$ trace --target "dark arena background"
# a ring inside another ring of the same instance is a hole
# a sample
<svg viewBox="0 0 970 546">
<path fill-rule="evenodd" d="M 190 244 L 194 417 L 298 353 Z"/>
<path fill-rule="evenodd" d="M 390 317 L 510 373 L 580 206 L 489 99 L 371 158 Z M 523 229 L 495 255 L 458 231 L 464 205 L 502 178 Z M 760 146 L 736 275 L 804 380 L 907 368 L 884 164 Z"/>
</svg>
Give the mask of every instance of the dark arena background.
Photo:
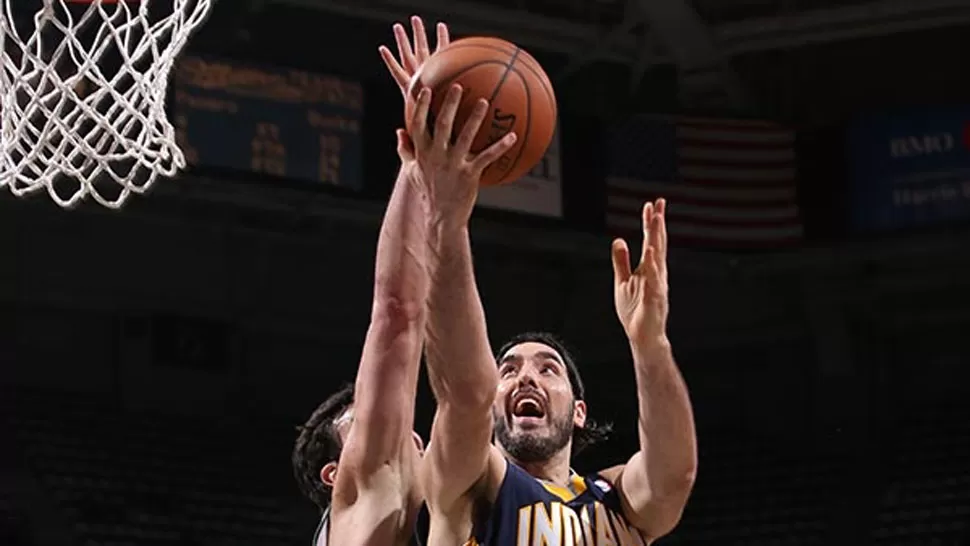
<svg viewBox="0 0 970 546">
<path fill-rule="evenodd" d="M 288 466 L 296 426 L 332 391 L 354 376 L 369 315 L 377 228 L 397 169 L 393 130 L 402 124 L 401 98 L 377 56 L 378 44 L 393 44 L 390 25 L 413 14 L 450 23 L 454 35 L 497 35 L 532 51 L 552 76 L 560 103 L 559 134 L 544 162 L 523 181 L 483 192 L 472 226 L 477 273 L 494 345 L 522 329 L 558 331 L 576 349 L 586 378 L 591 416 L 616 423 L 614 439 L 580 457 L 579 470 L 614 464 L 636 449 L 636 401 L 629 349 L 612 307 L 609 236 L 635 234 L 642 200 L 665 195 L 670 207 L 671 340 L 695 406 L 701 460 L 696 486 L 680 526 L 658 544 L 964 546 L 970 544 L 970 350 L 970 3 L 959 0 L 223 0 L 175 66 L 168 108 L 192 167 L 116 212 L 90 204 L 65 212 L 44 197 L 0 197 L 0 438 L 0 546 L 219 545 L 306 546 L 318 515 L 298 491 Z M 426 437 L 434 404 L 422 385 L 416 426 Z"/>
</svg>

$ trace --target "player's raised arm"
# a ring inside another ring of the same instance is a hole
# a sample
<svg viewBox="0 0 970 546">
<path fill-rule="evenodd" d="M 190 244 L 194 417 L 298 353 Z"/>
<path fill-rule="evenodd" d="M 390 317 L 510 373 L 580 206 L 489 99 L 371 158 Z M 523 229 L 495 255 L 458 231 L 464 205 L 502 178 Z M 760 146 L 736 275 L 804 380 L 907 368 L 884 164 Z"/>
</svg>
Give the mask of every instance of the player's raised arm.
<svg viewBox="0 0 970 546">
<path fill-rule="evenodd" d="M 665 202 L 659 199 L 656 204 L 647 202 L 643 210 L 643 248 L 638 268 L 631 270 L 629 249 L 623 240 L 614 241 L 612 250 L 615 279 L 614 293 L 617 314 L 629 339 L 634 361 L 639 403 L 639 428 L 640 450 L 628 462 L 622 470 L 617 483 L 623 502 L 626 518 L 644 534 L 645 538 L 654 539 L 669 533 L 679 521 L 693 485 L 697 467 L 697 451 L 693 416 L 686 385 L 675 363 L 666 333 L 666 321 L 668 312 L 666 255 Z"/>
<path fill-rule="evenodd" d="M 400 461 L 404 450 L 410 448 L 417 380 L 424 333 L 429 280 L 426 260 L 428 228 L 428 195 L 422 190 L 416 177 L 413 154 L 409 138 L 403 130 L 398 130 L 398 151 L 402 158 L 402 167 L 394 187 L 381 228 L 377 246 L 374 291 L 370 326 L 367 332 L 356 382 L 353 420 L 341 458 L 334 490 L 335 502 L 353 503 L 372 482 L 376 474 Z M 429 97 L 425 95 L 420 101 L 426 109 Z"/>
<path fill-rule="evenodd" d="M 424 465 L 425 493 L 433 510 L 456 500 L 483 476 L 489 452 L 492 429 L 491 405 L 494 399 L 498 381 L 497 370 L 488 340 L 484 313 L 475 282 L 467 225 L 477 196 L 479 180 L 484 169 L 508 150 L 515 142 L 515 135 L 510 133 L 476 156 L 470 153 L 472 143 L 488 111 L 487 101 L 479 100 L 464 127 L 453 128 L 454 120 L 463 91 L 456 85 L 449 90 L 434 123 L 433 136 L 427 127 L 426 112 L 418 112 L 410 125 L 422 174 L 431 185 L 433 221 L 429 237 L 432 290 L 430 295 L 426 354 L 430 381 L 438 406 Z M 451 137 L 453 129 L 460 131 L 453 142 Z"/>
</svg>

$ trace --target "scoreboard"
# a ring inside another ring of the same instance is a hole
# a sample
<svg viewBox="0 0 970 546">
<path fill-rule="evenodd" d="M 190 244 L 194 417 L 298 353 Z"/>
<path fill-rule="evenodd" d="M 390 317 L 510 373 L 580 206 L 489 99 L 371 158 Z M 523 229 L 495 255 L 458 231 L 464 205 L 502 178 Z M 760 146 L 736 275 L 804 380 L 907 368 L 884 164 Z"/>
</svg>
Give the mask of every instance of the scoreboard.
<svg viewBox="0 0 970 546">
<path fill-rule="evenodd" d="M 174 83 L 174 118 L 178 141 L 190 165 L 234 169 L 358 189 L 363 185 L 361 127 L 364 109 L 364 93 L 360 83 L 335 77 L 294 70 L 272 68 L 226 60 L 194 56 L 183 56 L 177 64 Z"/>
</svg>

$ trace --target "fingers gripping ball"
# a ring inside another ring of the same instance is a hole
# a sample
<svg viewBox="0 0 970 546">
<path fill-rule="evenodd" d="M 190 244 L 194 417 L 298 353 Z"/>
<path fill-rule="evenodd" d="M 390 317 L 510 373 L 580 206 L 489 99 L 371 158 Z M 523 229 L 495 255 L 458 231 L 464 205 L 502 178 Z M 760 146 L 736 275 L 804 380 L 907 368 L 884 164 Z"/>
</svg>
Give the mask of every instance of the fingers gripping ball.
<svg viewBox="0 0 970 546">
<path fill-rule="evenodd" d="M 418 94 L 423 87 L 431 88 L 432 96 L 428 125 L 433 132 L 435 120 L 450 86 L 457 83 L 465 90 L 453 126 L 453 134 L 457 135 L 471 114 L 478 99 L 484 98 L 490 102 L 489 112 L 472 145 L 472 152 L 477 154 L 512 130 L 518 137 L 514 146 L 484 171 L 481 181 L 482 185 L 496 185 L 516 180 L 530 171 L 543 157 L 552 140 L 557 120 L 557 104 L 550 80 L 536 60 L 518 46 L 498 38 L 475 37 L 458 40 L 431 56 L 414 75 L 408 90 L 405 118 L 409 124 Z"/>
</svg>

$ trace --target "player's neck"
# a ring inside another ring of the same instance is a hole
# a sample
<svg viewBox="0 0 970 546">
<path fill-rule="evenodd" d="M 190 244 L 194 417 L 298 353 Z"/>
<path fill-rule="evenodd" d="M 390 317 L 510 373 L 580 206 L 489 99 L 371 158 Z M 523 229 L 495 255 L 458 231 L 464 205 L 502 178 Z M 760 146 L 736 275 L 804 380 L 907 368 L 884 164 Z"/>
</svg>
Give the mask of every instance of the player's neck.
<svg viewBox="0 0 970 546">
<path fill-rule="evenodd" d="M 550 458 L 544 461 L 525 463 L 518 461 L 513 461 L 529 474 L 535 478 L 548 482 L 552 484 L 568 488 L 570 484 L 570 450 L 568 445 Z"/>
</svg>

